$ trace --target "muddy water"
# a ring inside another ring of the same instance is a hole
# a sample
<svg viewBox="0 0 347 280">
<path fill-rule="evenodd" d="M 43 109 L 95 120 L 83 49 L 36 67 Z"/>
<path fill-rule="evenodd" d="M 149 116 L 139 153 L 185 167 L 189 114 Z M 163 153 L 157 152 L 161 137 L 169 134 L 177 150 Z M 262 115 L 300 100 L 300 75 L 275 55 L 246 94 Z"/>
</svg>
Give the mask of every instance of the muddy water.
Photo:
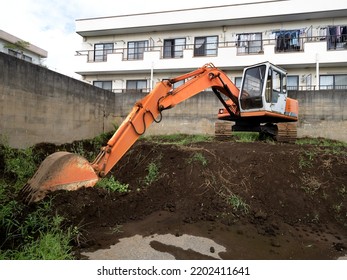
<svg viewBox="0 0 347 280">
<path fill-rule="evenodd" d="M 202 221 L 194 223 L 186 223 L 180 218 L 169 212 L 156 212 L 141 221 L 122 225 L 121 232 L 113 233 L 111 229 L 108 239 L 109 247 L 90 252 L 81 252 L 82 256 L 93 259 L 218 259 L 336 259 L 344 255 L 335 250 L 332 245 L 337 240 L 333 233 L 315 232 L 306 228 L 293 227 L 288 225 L 275 226 L 276 230 L 268 230 L 267 226 L 235 224 L 230 226 L 215 222 Z"/>
</svg>

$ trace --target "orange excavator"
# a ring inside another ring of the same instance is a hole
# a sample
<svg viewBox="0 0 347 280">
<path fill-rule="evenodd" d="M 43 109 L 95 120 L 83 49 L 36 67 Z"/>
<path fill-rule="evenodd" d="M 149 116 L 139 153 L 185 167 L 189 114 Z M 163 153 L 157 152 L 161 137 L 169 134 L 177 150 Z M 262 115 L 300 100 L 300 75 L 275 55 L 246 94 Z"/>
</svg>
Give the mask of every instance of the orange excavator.
<svg viewBox="0 0 347 280">
<path fill-rule="evenodd" d="M 151 123 L 160 121 L 164 110 L 169 109 L 182 102 L 207 89 L 211 88 L 225 108 L 219 110 L 218 119 L 236 122 L 232 129 L 233 131 L 256 131 L 262 133 L 266 133 L 276 136 L 278 132 L 277 123 L 295 123 L 298 119 L 298 101 L 288 98 L 286 87 L 286 71 L 268 62 L 266 62 L 245 68 L 241 88 L 237 88 L 224 72 L 215 67 L 210 63 L 192 72 L 170 79 L 159 82 L 149 94 L 135 104 L 133 108 L 114 134 L 100 152 L 93 162 L 89 162 L 84 158 L 78 155 L 66 152 L 56 152 L 46 158 L 42 163 L 34 175 L 21 190 L 21 194 L 25 197 L 26 202 L 31 203 L 43 199 L 47 193 L 59 190 L 76 190 L 82 187 L 93 187 L 100 179 L 106 175 L 146 130 Z M 173 85 L 181 80 L 186 82 L 175 89 Z"/>
</svg>

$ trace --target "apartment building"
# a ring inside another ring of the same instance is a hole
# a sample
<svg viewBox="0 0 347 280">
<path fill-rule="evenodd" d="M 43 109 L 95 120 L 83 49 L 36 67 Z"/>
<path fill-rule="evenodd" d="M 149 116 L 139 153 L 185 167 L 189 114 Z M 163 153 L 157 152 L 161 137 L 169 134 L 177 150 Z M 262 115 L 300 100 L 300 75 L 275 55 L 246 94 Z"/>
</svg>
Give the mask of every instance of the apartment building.
<svg viewBox="0 0 347 280">
<path fill-rule="evenodd" d="M 31 62 L 35 64 L 42 64 L 42 59 L 47 58 L 48 54 L 46 50 L 40 48 L 13 35 L 2 30 L 0 30 L 0 51 L 24 60 Z"/>
<path fill-rule="evenodd" d="M 76 20 L 76 32 L 82 37 L 81 47 L 76 53 L 77 66 L 76 73 L 80 74 L 84 80 L 96 86 L 118 92 L 148 91 L 160 80 L 191 71 L 207 63 L 211 63 L 224 71 L 239 87 L 241 80 L 243 67 L 261 62 L 269 61 L 280 66 L 288 71 L 287 85 L 289 90 L 347 89 L 347 1 L 341 1 L 333 5 L 326 1 L 317 3 L 303 2 L 302 6 L 291 0 L 241 2 L 228 5 L 158 12 L 83 19 Z"/>
</svg>

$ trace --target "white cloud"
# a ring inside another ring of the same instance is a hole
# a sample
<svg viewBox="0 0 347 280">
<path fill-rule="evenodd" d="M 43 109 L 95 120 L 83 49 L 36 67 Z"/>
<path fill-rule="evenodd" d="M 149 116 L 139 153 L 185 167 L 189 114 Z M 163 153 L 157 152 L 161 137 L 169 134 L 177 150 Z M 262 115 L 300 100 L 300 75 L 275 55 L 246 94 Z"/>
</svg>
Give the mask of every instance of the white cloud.
<svg viewBox="0 0 347 280">
<path fill-rule="evenodd" d="M 48 57 L 45 61 L 44 64 L 53 70 L 71 76 L 78 77 L 74 72 L 73 58 L 81 43 L 81 37 L 75 33 L 75 20 L 82 18 L 107 16 L 136 13 L 175 9 L 186 7 L 202 6 L 211 5 L 210 0 L 200 0 L 176 1 L 175 6 L 171 2 L 160 0 L 129 0 L 125 1 L 105 0 L 15 0 L 13 1 L 7 1 L 6 5 L 3 5 L 0 10 L 0 28 L 9 33 L 39 47 L 48 51 Z M 220 3 L 230 3 L 230 0 L 215 0 L 213 4 Z"/>
</svg>

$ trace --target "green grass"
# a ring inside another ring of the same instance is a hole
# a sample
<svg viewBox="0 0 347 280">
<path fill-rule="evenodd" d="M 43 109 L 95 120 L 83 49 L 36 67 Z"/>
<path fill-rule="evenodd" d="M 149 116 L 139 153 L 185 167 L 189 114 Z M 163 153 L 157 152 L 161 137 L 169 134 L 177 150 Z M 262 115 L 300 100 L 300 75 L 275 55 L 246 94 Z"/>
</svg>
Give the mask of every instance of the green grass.
<svg viewBox="0 0 347 280">
<path fill-rule="evenodd" d="M 238 142 L 243 142 L 245 143 L 258 141 L 259 139 L 259 133 L 255 132 L 233 132 L 233 134 L 231 134 L 235 137 L 235 141 Z"/>
<path fill-rule="evenodd" d="M 147 170 L 147 174 L 144 179 L 143 181 L 146 186 L 150 186 L 153 183 L 159 179 L 159 166 L 157 163 L 153 162 L 149 163 L 146 169 Z"/>
<path fill-rule="evenodd" d="M 5 141 L 1 141 L 0 146 L 0 232 L 1 239 L 0 244 L 0 259 L 52 259 L 56 260 L 67 259 L 72 259 L 72 249 L 71 242 L 76 236 L 78 229 L 76 226 L 67 227 L 64 223 L 64 219 L 60 216 L 52 212 L 52 201 L 47 198 L 43 201 L 33 205 L 27 206 L 17 199 L 18 193 L 25 184 L 33 175 L 37 169 L 39 163 L 43 160 L 42 155 L 33 154 L 34 147 L 23 149 L 14 149 L 8 146 Z M 113 133 L 103 133 L 93 139 L 81 141 L 76 141 L 70 144 L 57 146 L 58 150 L 69 150 L 79 154 L 89 159 L 93 159 L 100 150 L 106 143 Z M 112 177 L 102 180 L 101 185 L 111 191 L 115 191 L 124 192 L 128 191 L 128 186 L 120 184 Z"/>
<path fill-rule="evenodd" d="M 1 238 L 0 245 L 0 259 L 71 259 L 72 257 L 70 245 L 73 237 L 72 231 L 64 226 L 62 217 L 53 213 L 51 209 L 51 200 L 47 199 L 42 202 L 30 206 L 26 205 L 17 199 L 18 193 L 27 181 L 35 173 L 37 166 L 37 161 L 32 148 L 22 149 L 13 149 L 5 144 L 0 144 L 0 234 Z"/>
<path fill-rule="evenodd" d="M 345 142 L 334 140 L 322 138 L 300 138 L 296 140 L 296 144 L 301 145 L 310 145 L 326 147 L 347 147 L 347 143 Z"/>
<path fill-rule="evenodd" d="M 198 135 L 177 134 L 169 134 L 171 135 L 150 136 L 145 136 L 144 139 L 150 142 L 154 143 L 167 144 L 184 145 L 188 145 L 193 143 L 204 142 L 209 142 L 213 140 L 213 136 L 197 134 Z"/>
<path fill-rule="evenodd" d="M 95 186 L 103 188 L 111 192 L 114 192 L 125 193 L 129 191 L 129 185 L 127 184 L 122 184 L 111 175 L 110 177 L 106 177 L 100 180 Z"/>
<path fill-rule="evenodd" d="M 4 176 L 10 180 L 16 192 L 20 190 L 22 186 L 26 183 L 27 179 L 31 177 L 35 172 L 37 167 L 35 160 L 35 156 L 33 153 L 32 148 L 22 149 L 12 149 L 7 144 L 0 145 L 0 158 L 3 158 L 4 164 Z"/>
<path fill-rule="evenodd" d="M 191 157 L 190 156 L 187 160 L 188 163 L 191 164 L 194 162 L 197 162 L 203 165 L 203 166 L 207 166 L 208 162 L 208 161 L 202 153 L 198 152 L 194 153 Z"/>
<path fill-rule="evenodd" d="M 302 169 L 309 168 L 313 166 L 313 162 L 316 156 L 316 153 L 313 151 L 304 151 L 304 152 L 300 154 L 299 159 L 299 168 Z"/>
<path fill-rule="evenodd" d="M 36 232 L 37 234 L 36 238 L 29 238 L 32 236 L 23 236 L 25 240 L 22 244 L 15 249 L 5 250 L 0 249 L 0 259 L 25 260 L 60 260 L 73 259 L 71 254 L 72 248 L 70 244 L 72 239 L 72 235 L 70 231 L 65 232 L 60 228 L 62 220 L 60 216 L 55 216 L 49 224 L 50 228 Z M 18 229 L 27 232 L 28 226 L 27 223 Z M 39 218 L 36 222 L 40 222 Z"/>
<path fill-rule="evenodd" d="M 249 205 L 245 202 L 243 200 L 240 196 L 233 194 L 231 194 L 228 198 L 227 200 L 230 205 L 232 206 L 235 211 L 239 211 L 243 213 L 244 214 L 248 214 L 249 212 Z"/>
<path fill-rule="evenodd" d="M 27 206 L 13 200 L 5 202 L 3 200 L 0 209 L 0 229 L 6 239 L 0 245 L 0 259 L 35 260 L 50 260 L 73 259 L 71 254 L 72 248 L 70 244 L 73 238 L 72 232 L 70 228 L 63 230 L 63 219 L 60 215 L 51 215 L 51 200 L 39 203 L 35 210 L 31 211 L 27 209 Z"/>
<path fill-rule="evenodd" d="M 296 142 L 297 145 L 308 145 L 312 147 L 312 149 L 306 150 L 306 149 L 300 154 L 299 161 L 299 168 L 302 169 L 309 168 L 313 166 L 313 162 L 320 152 L 329 155 L 347 155 L 346 146 L 347 148 L 347 143 L 339 141 L 321 138 L 303 138 L 301 139 L 297 139 Z"/>
</svg>

